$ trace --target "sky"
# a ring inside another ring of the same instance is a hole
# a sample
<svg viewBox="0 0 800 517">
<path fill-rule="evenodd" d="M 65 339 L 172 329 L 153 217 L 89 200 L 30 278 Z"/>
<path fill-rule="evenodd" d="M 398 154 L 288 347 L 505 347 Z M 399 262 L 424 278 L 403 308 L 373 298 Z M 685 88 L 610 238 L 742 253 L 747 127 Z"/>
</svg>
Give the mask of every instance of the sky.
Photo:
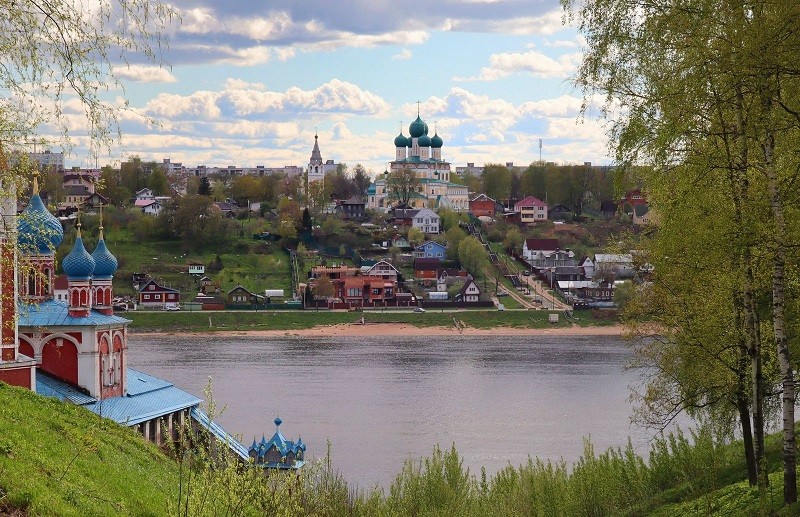
<svg viewBox="0 0 800 517">
<path fill-rule="evenodd" d="M 603 123 L 593 113 L 581 118 L 582 93 L 572 82 L 581 58 L 582 40 L 575 27 L 566 25 L 558 0 L 358 0 L 344 1 L 322 0 L 176 0 L 181 22 L 168 29 L 169 47 L 162 55 L 168 66 L 160 68 L 146 62 L 115 67 L 132 110 L 121 118 L 122 140 L 110 153 L 119 161 L 136 155 L 145 160 L 181 162 L 186 166 L 307 166 L 317 133 L 323 159 L 351 165 L 360 163 L 373 173 L 382 172 L 395 155 L 393 139 L 419 115 L 444 141 L 442 156 L 455 167 L 471 162 L 528 164 L 540 158 L 559 163 L 610 163 Z M 92 167 L 79 147 L 65 160 L 68 166 Z M 158 122 L 155 126 L 143 122 L 145 116 Z"/>
</svg>

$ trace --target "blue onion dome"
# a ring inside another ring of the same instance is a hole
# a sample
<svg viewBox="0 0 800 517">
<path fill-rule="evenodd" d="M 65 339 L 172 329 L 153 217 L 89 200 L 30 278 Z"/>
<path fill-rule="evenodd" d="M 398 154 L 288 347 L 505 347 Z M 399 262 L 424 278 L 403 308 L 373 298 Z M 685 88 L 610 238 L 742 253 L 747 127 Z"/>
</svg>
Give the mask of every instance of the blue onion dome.
<svg viewBox="0 0 800 517">
<path fill-rule="evenodd" d="M 431 147 L 436 148 L 440 148 L 443 146 L 443 142 L 442 138 L 438 136 L 438 132 L 434 134 L 434 135 L 431 139 Z"/>
<path fill-rule="evenodd" d="M 431 138 L 427 134 L 423 134 L 418 140 L 418 145 L 421 147 L 430 147 L 431 145 Z"/>
<path fill-rule="evenodd" d="M 420 137 L 427 132 L 427 125 L 422 120 L 418 114 L 418 116 L 415 121 L 410 124 L 409 130 L 411 137 L 416 138 Z"/>
<path fill-rule="evenodd" d="M 394 139 L 394 143 L 396 147 L 407 147 L 408 145 L 408 139 L 401 133 Z"/>
<path fill-rule="evenodd" d="M 276 426 L 280 426 L 282 423 L 282 419 L 281 421 L 280 417 L 276 417 L 274 421 L 274 422 Z"/>
<path fill-rule="evenodd" d="M 39 193 L 37 176 L 34 176 L 33 185 L 33 194 L 27 206 L 20 216 L 18 222 L 18 243 L 23 254 L 53 254 L 62 241 L 64 236 L 63 229 L 58 219 L 48 211 L 41 199 Z"/>
<path fill-rule="evenodd" d="M 62 267 L 64 271 L 70 279 L 85 279 L 93 276 L 95 265 L 95 261 L 85 248 L 82 240 L 79 222 L 77 237 L 72 250 L 62 261 Z"/>
<path fill-rule="evenodd" d="M 104 240 L 102 227 L 100 227 L 100 237 L 97 245 L 94 251 L 91 255 L 95 263 L 93 275 L 95 277 L 112 277 L 118 266 L 118 262 L 116 258 L 108 249 Z"/>
</svg>

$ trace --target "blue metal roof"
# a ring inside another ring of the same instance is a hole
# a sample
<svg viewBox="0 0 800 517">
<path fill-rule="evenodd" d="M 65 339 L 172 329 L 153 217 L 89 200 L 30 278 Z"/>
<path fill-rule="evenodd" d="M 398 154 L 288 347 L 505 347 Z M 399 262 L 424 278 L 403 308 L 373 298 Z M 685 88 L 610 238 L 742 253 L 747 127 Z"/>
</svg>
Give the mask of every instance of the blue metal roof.
<svg viewBox="0 0 800 517">
<path fill-rule="evenodd" d="M 117 316 L 103 314 L 92 309 L 88 317 L 73 317 L 69 315 L 67 302 L 57 300 L 47 300 L 39 303 L 31 303 L 19 302 L 19 327 L 26 327 L 84 326 L 115 325 L 131 323 L 131 321 Z"/>
<path fill-rule="evenodd" d="M 129 389 L 127 395 L 100 400 L 85 394 L 75 387 L 38 370 L 36 393 L 68 401 L 84 407 L 92 412 L 126 426 L 132 426 L 151 419 L 181 410 L 198 406 L 202 400 L 177 388 L 167 381 L 146 374 L 128 367 L 128 383 L 135 389 Z"/>
<path fill-rule="evenodd" d="M 63 401 L 65 400 L 77 405 L 84 405 L 94 403 L 97 399 L 85 393 L 74 386 L 50 376 L 37 369 L 36 380 L 36 393 L 45 396 L 58 399 Z"/>
<path fill-rule="evenodd" d="M 249 461 L 248 449 L 226 431 L 218 424 L 210 419 L 206 413 L 195 406 L 190 413 L 191 418 L 228 446 L 235 454 L 245 461 Z"/>
</svg>

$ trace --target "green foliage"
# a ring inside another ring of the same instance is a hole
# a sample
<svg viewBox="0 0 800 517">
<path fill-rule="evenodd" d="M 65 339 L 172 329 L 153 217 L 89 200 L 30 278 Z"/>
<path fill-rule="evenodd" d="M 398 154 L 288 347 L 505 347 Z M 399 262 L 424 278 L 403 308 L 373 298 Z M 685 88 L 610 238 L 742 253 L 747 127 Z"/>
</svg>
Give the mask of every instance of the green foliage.
<svg viewBox="0 0 800 517">
<path fill-rule="evenodd" d="M 462 268 L 476 278 L 483 269 L 484 265 L 488 262 L 488 256 L 483 246 L 475 237 L 468 236 L 462 239 L 458 247 L 458 257 Z"/>
</svg>

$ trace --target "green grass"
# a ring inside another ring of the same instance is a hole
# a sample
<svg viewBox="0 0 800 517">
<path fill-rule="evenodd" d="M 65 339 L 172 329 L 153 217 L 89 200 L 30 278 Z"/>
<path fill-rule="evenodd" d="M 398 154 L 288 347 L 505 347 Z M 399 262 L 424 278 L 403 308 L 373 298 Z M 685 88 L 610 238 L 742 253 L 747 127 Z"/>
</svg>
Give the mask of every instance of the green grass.
<svg viewBox="0 0 800 517">
<path fill-rule="evenodd" d="M 80 408 L 0 383 L 0 480 L 1 504 L 11 508 L 25 509 L 29 515 L 164 515 L 172 488 L 177 488 L 177 469 L 175 463 L 133 431 Z"/>
<path fill-rule="evenodd" d="M 207 276 L 220 285 L 221 292 L 226 292 L 238 285 L 242 285 L 252 292 L 258 293 L 266 289 L 284 289 L 287 293 L 291 291 L 291 277 L 289 255 L 275 243 L 253 240 L 249 236 L 232 238 L 230 244 L 219 250 L 212 246 L 198 251 L 185 251 L 180 241 L 154 241 L 137 243 L 130 231 L 123 229 L 108 231 L 106 240 L 109 247 L 119 261 L 119 268 L 114 280 L 115 295 L 133 295 L 131 273 L 145 273 L 165 285 L 181 290 L 184 300 L 192 299 L 199 290 L 198 280 L 188 274 L 188 263 L 211 264 L 219 253 L 224 268 L 218 272 L 207 272 Z"/>
<path fill-rule="evenodd" d="M 438 312 L 432 309 L 424 313 L 413 313 L 410 309 L 406 312 L 384 312 L 378 311 L 339 312 L 306 310 L 280 311 L 178 312 L 156 311 L 152 312 L 134 311 L 121 314 L 132 321 L 130 328 L 134 331 L 163 331 L 170 332 L 191 331 L 264 330 L 296 330 L 328 325 L 357 323 L 363 315 L 365 323 L 403 323 L 421 327 L 452 327 L 455 319 L 470 327 L 481 328 L 507 327 L 512 328 L 568 328 L 574 324 L 562 317 L 558 324 L 549 324 L 547 311 L 524 311 L 466 310 L 455 312 Z M 604 325 L 610 322 L 602 320 L 593 320 L 590 313 L 576 315 L 576 324 L 581 326 Z"/>
</svg>

